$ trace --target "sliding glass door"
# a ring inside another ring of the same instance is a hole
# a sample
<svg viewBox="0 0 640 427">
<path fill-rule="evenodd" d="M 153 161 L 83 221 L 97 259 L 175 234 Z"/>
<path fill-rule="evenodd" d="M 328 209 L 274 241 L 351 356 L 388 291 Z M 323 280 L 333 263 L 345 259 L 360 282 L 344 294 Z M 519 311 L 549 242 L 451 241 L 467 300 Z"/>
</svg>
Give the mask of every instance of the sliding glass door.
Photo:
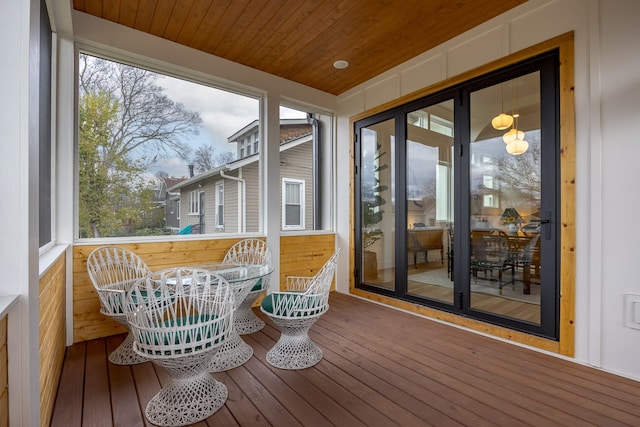
<svg viewBox="0 0 640 427">
<path fill-rule="evenodd" d="M 407 262 L 402 265 L 407 269 L 407 294 L 453 304 L 454 296 L 452 261 L 453 214 L 454 208 L 453 173 L 454 169 L 453 152 L 454 143 L 453 132 L 453 99 L 448 99 L 442 102 L 411 111 L 406 116 L 406 192 L 406 216 Z"/>
<path fill-rule="evenodd" d="M 394 179 L 395 169 L 393 160 L 395 156 L 395 119 L 389 119 L 363 126 L 359 133 L 361 146 L 360 179 L 359 193 L 361 220 L 361 253 L 361 268 L 363 280 L 375 286 L 391 290 L 395 290 L 395 256 L 396 252 L 395 231 L 395 210 Z"/>
<path fill-rule="evenodd" d="M 357 284 L 360 288 L 547 337 L 557 340 L 559 311 L 558 260 L 558 160 L 559 155 L 557 54 L 553 52 L 360 121 L 355 123 L 356 159 L 356 227 Z"/>
</svg>

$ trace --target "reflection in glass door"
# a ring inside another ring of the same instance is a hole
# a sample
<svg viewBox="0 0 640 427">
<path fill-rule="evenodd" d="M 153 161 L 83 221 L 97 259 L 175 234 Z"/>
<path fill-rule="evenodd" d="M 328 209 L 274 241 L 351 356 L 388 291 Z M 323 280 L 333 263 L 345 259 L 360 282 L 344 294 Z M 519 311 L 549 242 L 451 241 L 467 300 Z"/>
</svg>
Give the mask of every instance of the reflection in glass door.
<svg viewBox="0 0 640 427">
<path fill-rule="evenodd" d="M 454 300 L 453 244 L 453 99 L 407 113 L 406 170 L 407 258 L 406 270 L 408 294 L 452 304 Z"/>
<path fill-rule="evenodd" d="M 470 109 L 471 127 L 469 165 L 469 222 L 470 234 L 468 239 L 470 271 L 470 308 L 539 325 L 541 321 L 541 263 L 540 244 L 541 224 L 545 215 L 541 208 L 541 155 L 540 72 L 535 72 L 471 93 Z M 492 103 L 486 100 L 500 100 Z"/>
<path fill-rule="evenodd" d="M 394 180 L 395 120 L 391 119 L 362 128 L 360 133 L 361 143 L 361 156 L 360 161 L 361 177 L 360 184 L 361 204 L 360 208 L 361 216 L 361 250 L 362 282 L 391 290 L 395 290 L 395 231 Z"/>
<path fill-rule="evenodd" d="M 356 254 L 357 288 L 431 307 L 557 340 L 559 312 L 559 226 L 559 137 L 558 64 L 557 51 L 549 53 L 472 80 L 455 88 L 439 92 L 358 121 L 354 124 L 356 201 Z"/>
</svg>

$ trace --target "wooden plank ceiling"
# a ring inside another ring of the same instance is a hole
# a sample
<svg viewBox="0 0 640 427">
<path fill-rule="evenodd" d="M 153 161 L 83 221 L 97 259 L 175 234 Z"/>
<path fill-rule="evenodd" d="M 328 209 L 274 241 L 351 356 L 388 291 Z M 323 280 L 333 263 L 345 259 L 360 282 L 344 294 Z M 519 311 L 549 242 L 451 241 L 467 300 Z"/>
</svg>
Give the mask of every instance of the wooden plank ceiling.
<svg viewBox="0 0 640 427">
<path fill-rule="evenodd" d="M 257 69 L 337 95 L 496 16 L 526 1 L 520 0 L 248 0 L 73 0 L 74 9 L 145 32 Z M 351 66 L 342 70 L 335 69 L 332 64 L 337 60 L 347 60 Z"/>
</svg>

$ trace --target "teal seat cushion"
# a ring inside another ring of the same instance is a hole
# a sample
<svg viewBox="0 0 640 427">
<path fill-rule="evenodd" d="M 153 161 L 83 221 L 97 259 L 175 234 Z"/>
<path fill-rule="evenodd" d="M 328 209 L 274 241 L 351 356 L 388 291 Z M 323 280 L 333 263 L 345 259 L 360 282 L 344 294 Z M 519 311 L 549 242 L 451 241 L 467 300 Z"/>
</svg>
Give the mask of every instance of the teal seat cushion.
<svg viewBox="0 0 640 427">
<path fill-rule="evenodd" d="M 132 302 L 136 305 L 138 305 L 147 304 L 148 294 L 146 290 L 139 290 L 139 294 L 142 300 L 143 301 L 138 301 L 138 296 L 136 293 L 132 292 L 128 292 L 128 294 L 132 296 L 131 297 Z M 157 289 L 154 293 L 155 298 L 158 299 L 162 296 L 162 292 L 158 290 Z"/>
<path fill-rule="evenodd" d="M 183 334 L 186 335 L 186 343 L 190 343 L 194 330 L 195 332 L 195 341 L 201 341 L 202 339 L 206 339 L 210 337 L 210 327 L 204 327 L 193 323 L 198 320 L 203 323 L 207 323 L 211 317 L 209 316 L 204 316 L 200 319 L 196 316 L 188 316 L 190 317 L 177 318 L 173 320 L 168 320 L 164 322 L 164 326 L 168 328 L 181 327 L 188 325 L 191 325 L 190 330 L 191 334 L 186 334 L 186 331 L 180 331 L 180 333 L 175 335 L 175 344 L 180 343 L 179 336 Z M 165 344 L 169 344 L 166 338 L 165 339 Z M 201 336 L 204 331 L 206 336 Z"/>
<path fill-rule="evenodd" d="M 138 301 L 138 294 L 130 291 L 126 293 L 131 296 L 131 302 L 135 305 L 146 305 L 148 300 L 148 294 L 146 290 L 140 290 L 139 293 L 142 301 Z M 156 299 L 162 298 L 162 293 L 160 290 L 156 290 L 154 293 Z M 118 312 L 124 314 L 124 308 L 121 306 L 118 307 Z M 168 300 L 169 302 L 173 301 L 173 297 Z"/>
<path fill-rule="evenodd" d="M 257 280 L 257 281 L 251 290 L 251 292 L 258 291 L 262 289 L 262 278 L 261 278 Z"/>
<path fill-rule="evenodd" d="M 273 298 L 274 294 L 270 294 L 265 296 L 261 302 L 261 306 L 264 311 L 269 313 L 273 313 Z"/>
<path fill-rule="evenodd" d="M 267 313 L 274 314 L 274 306 L 278 305 L 278 299 L 285 298 L 289 300 L 288 306 L 295 305 L 300 298 L 306 298 L 303 293 L 298 295 L 289 293 L 285 294 L 272 293 L 268 295 L 262 300 L 261 305 L 262 309 Z M 301 317 L 306 314 L 307 315 L 310 313 L 306 313 L 297 310 L 292 313 L 286 313 L 286 315 L 294 317 Z M 278 313 L 279 315 L 283 315 L 285 313 Z"/>
<path fill-rule="evenodd" d="M 218 337 L 215 341 L 210 340 L 211 336 L 211 328 L 192 323 L 197 319 L 195 315 L 183 318 L 179 318 L 172 320 L 166 320 L 163 325 L 167 328 L 167 332 L 156 335 L 153 344 L 157 347 L 162 340 L 163 345 L 177 345 L 181 343 L 180 337 L 185 336 L 186 340 L 183 344 L 190 344 L 193 337 L 195 343 L 202 343 L 193 348 L 184 348 L 185 352 L 197 351 L 209 347 L 223 341 L 225 336 Z M 192 325 L 190 329 L 191 334 L 186 334 L 186 331 L 172 332 L 168 332 L 171 328 L 184 326 L 186 325 Z M 212 317 L 206 316 L 199 321 L 208 322 Z M 173 336 L 173 343 L 170 341 Z"/>
</svg>

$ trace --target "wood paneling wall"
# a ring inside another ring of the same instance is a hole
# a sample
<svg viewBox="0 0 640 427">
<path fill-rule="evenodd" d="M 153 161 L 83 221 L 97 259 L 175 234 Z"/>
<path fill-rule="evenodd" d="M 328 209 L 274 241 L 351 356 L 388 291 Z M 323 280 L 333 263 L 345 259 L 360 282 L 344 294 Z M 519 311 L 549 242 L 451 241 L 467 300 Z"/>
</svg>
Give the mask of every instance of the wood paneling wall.
<svg viewBox="0 0 640 427">
<path fill-rule="evenodd" d="M 74 333 L 73 342 L 79 342 L 126 332 L 125 328 L 119 323 L 100 313 L 100 303 L 96 292 L 88 276 L 86 265 L 88 255 L 95 249 L 104 245 L 74 245 L 73 276 L 73 329 Z M 183 265 L 193 265 L 222 260 L 227 250 L 241 238 L 235 238 L 231 239 L 199 240 L 184 240 L 169 242 L 158 242 L 123 244 L 117 245 L 133 251 L 141 257 L 153 271 Z"/>
<path fill-rule="evenodd" d="M 39 339 L 40 347 L 39 351 L 40 371 L 40 404 L 41 424 L 46 427 L 49 423 L 55 401 L 66 348 L 65 330 L 66 300 L 66 257 L 64 253 L 39 280 L 39 311 Z"/>
<path fill-rule="evenodd" d="M 280 284 L 282 289 L 286 281 L 286 276 L 314 276 L 336 250 L 334 234 L 323 234 L 321 235 L 306 235 L 282 236 L 280 240 Z M 336 285 L 332 285 L 333 291 Z"/>
<path fill-rule="evenodd" d="M 8 369 L 7 346 L 7 315 L 0 320 L 0 426 L 7 426 L 9 421 L 8 394 Z"/>
<path fill-rule="evenodd" d="M 87 274 L 86 263 L 87 257 L 94 249 L 103 245 L 75 245 L 73 251 L 73 343 L 79 342 L 126 332 L 123 326 L 100 313 L 100 304 L 94 288 Z M 124 244 L 118 245 L 136 252 L 154 271 L 181 265 L 194 265 L 207 262 L 222 260 L 228 249 L 242 238 L 221 239 Z M 322 234 L 320 235 L 290 236 L 281 237 L 280 277 L 282 282 L 287 275 L 302 275 L 307 276 L 315 274 L 333 253 L 335 249 L 335 234 Z"/>
</svg>

